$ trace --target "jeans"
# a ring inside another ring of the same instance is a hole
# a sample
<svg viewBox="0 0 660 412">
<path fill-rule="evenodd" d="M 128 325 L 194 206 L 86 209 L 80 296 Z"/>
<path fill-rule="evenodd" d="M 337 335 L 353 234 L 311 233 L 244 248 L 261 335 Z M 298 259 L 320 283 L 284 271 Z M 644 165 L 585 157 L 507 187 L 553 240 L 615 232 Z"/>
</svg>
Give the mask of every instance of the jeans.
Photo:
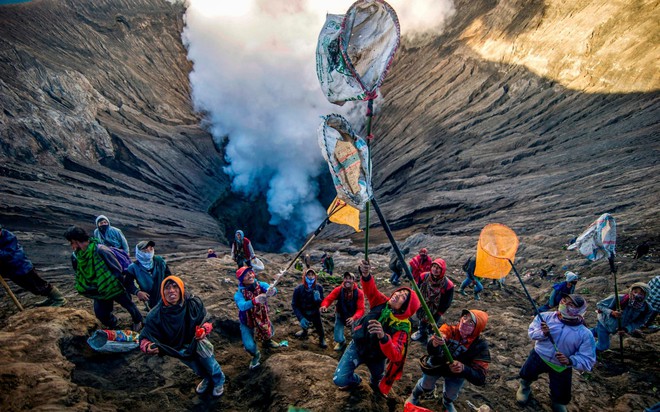
<svg viewBox="0 0 660 412">
<path fill-rule="evenodd" d="M 393 272 L 389 280 L 391 284 L 392 283 L 397 283 L 400 281 L 401 273 Z"/>
<path fill-rule="evenodd" d="M 304 317 L 309 321 L 311 322 L 314 327 L 314 328 L 319 336 L 319 339 L 323 340 L 325 337 L 322 322 L 321 316 L 319 311 L 317 311 L 313 313 L 304 313 Z"/>
<path fill-rule="evenodd" d="M 475 283 L 474 294 L 478 293 L 482 291 L 483 290 L 483 286 L 480 281 L 475 278 L 468 275 L 466 279 L 461 283 L 460 289 L 463 290 L 467 287 L 473 282 Z"/>
<path fill-rule="evenodd" d="M 241 322 L 240 327 L 242 342 L 244 346 L 245 350 L 253 356 L 258 352 L 257 344 L 254 338 L 254 329 L 249 327 Z M 271 328 L 274 336 L 275 329 L 271 321 Z"/>
<path fill-rule="evenodd" d="M 344 343 L 345 341 L 344 330 L 345 326 L 345 322 L 341 320 L 340 316 L 336 312 L 335 316 L 334 333 L 334 341 L 337 343 Z"/>
<path fill-rule="evenodd" d="M 591 329 L 591 331 L 597 339 L 596 346 L 596 350 L 600 351 L 604 351 L 610 348 L 610 334 L 608 330 L 599 322 L 597 322 L 595 327 Z"/>
<path fill-rule="evenodd" d="M 219 364 L 215 358 L 215 356 L 211 356 L 207 358 L 202 358 L 196 355 L 191 359 L 181 359 L 181 361 L 189 367 L 199 376 L 204 379 L 208 379 L 212 381 L 215 387 L 223 387 L 225 380 L 225 376 Z"/>
<path fill-rule="evenodd" d="M 117 318 L 114 316 L 113 311 L 114 302 L 118 303 L 128 311 L 131 316 L 133 323 L 140 323 L 143 319 L 142 315 L 137 307 L 132 300 L 130 295 L 126 292 L 124 292 L 110 299 L 94 299 L 94 312 L 97 318 L 105 325 L 111 329 L 117 328 Z"/>
<path fill-rule="evenodd" d="M 355 369 L 361 364 L 365 364 L 368 368 L 371 374 L 371 385 L 377 385 L 383 377 L 386 363 L 385 359 L 366 362 L 361 359 L 359 355 L 354 341 L 351 341 L 339 362 L 333 377 L 333 381 L 335 385 L 341 388 L 346 388 L 356 386 L 361 383 L 361 378 L 355 373 Z"/>
<path fill-rule="evenodd" d="M 536 352 L 533 348 L 525 363 L 519 373 L 520 378 L 529 382 L 536 381 L 541 373 L 548 373 L 550 390 L 550 397 L 553 403 L 567 405 L 571 399 L 571 391 L 572 369 L 570 367 L 561 372 L 556 372 L 546 364 Z"/>
<path fill-rule="evenodd" d="M 464 378 L 453 376 L 444 376 L 443 391 L 443 395 L 444 399 L 450 402 L 454 402 L 457 398 L 465 382 Z M 432 391 L 435 387 L 436 382 L 442 377 L 438 376 L 431 376 L 423 373 L 413 390 L 412 397 L 413 395 L 413 404 L 417 404 L 419 398 L 423 393 Z"/>
</svg>

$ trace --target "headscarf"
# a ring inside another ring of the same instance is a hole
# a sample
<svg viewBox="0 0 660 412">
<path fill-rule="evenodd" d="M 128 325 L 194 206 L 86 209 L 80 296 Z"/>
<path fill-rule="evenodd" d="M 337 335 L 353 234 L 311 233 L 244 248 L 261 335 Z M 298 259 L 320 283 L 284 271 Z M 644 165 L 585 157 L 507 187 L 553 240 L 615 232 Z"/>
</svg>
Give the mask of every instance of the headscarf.
<svg viewBox="0 0 660 412">
<path fill-rule="evenodd" d="M 153 268 L 153 264 L 154 252 L 145 252 L 141 250 L 140 250 L 137 245 L 135 249 L 135 254 L 136 258 L 138 261 L 145 269 L 150 270 Z"/>
<path fill-rule="evenodd" d="M 576 274 L 570 271 L 567 271 L 565 274 L 567 284 L 568 283 L 570 283 L 579 279 L 579 276 Z"/>
<path fill-rule="evenodd" d="M 244 236 L 244 232 L 241 230 L 236 230 L 234 239 L 236 240 L 234 241 L 240 242 L 243 240 Z"/>
<path fill-rule="evenodd" d="M 632 307 L 636 309 L 640 309 L 644 307 L 645 302 L 649 296 L 650 288 L 648 284 L 641 282 L 636 282 L 630 287 L 628 297 L 629 295 L 629 302 L 632 306 Z M 644 299 L 638 301 L 633 298 L 633 288 L 639 288 L 643 290 L 645 294 Z"/>
</svg>

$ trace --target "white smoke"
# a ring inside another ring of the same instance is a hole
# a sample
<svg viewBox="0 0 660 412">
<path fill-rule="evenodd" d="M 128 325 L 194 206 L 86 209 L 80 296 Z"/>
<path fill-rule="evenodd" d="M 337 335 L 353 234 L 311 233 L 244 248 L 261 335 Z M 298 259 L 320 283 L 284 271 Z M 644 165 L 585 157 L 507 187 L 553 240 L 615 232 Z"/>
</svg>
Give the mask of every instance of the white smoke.
<svg viewBox="0 0 660 412">
<path fill-rule="evenodd" d="M 272 218 L 270 224 L 275 225 L 290 242 L 290 249 L 318 225 L 325 216 L 325 210 L 316 199 L 319 191 L 316 179 L 327 168 L 317 145 L 316 131 L 321 121 L 320 116 L 343 111 L 325 100 L 318 83 L 315 70 L 315 52 L 318 35 L 324 23 L 326 14 L 344 14 L 353 2 L 343 0 L 189 0 L 186 13 L 183 39 L 188 49 L 188 58 L 195 64 L 190 77 L 195 108 L 208 114 L 211 130 L 216 139 L 229 138 L 226 148 L 227 172 L 232 178 L 232 189 L 249 196 L 265 193 Z M 453 11 L 452 1 L 424 0 L 409 1 L 402 0 L 390 2 L 398 14 L 403 32 L 413 29 L 426 30 L 438 28 Z M 343 114 L 353 105 L 362 103 L 346 103 Z"/>
</svg>

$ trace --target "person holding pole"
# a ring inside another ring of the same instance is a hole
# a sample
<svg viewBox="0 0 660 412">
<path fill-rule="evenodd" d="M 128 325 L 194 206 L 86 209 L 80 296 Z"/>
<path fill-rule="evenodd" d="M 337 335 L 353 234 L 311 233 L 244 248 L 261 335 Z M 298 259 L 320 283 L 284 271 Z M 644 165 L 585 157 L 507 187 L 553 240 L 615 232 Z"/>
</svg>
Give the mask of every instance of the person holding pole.
<svg viewBox="0 0 660 412">
<path fill-rule="evenodd" d="M 454 290 L 454 283 L 445 276 L 446 270 L 446 263 L 442 258 L 436 258 L 431 265 L 430 271 L 422 274 L 418 283 L 421 294 L 428 305 L 436 325 L 442 324 L 442 317 L 453 302 Z M 432 329 L 430 320 L 425 310 L 421 309 L 416 313 L 419 320 L 419 329 L 411 337 L 413 341 L 419 341 L 426 343 L 429 333 Z"/>
<path fill-rule="evenodd" d="M 594 337 L 584 323 L 583 316 L 587 308 L 587 302 L 581 295 L 573 294 L 561 299 L 557 311 L 541 313 L 535 317 L 528 329 L 528 334 L 535 344 L 519 373 L 520 383 L 516 396 L 517 403 L 526 404 L 531 394 L 531 384 L 538 379 L 540 374 L 547 373 L 549 377 L 550 395 L 553 412 L 567 412 L 566 405 L 571 401 L 571 391 L 572 369 L 580 371 L 591 371 L 596 361 Z"/>
<path fill-rule="evenodd" d="M 367 314 L 355 322 L 353 328 L 353 339 L 346 349 L 339 362 L 332 381 L 341 389 L 350 389 L 360 384 L 361 379 L 354 371 L 359 365 L 364 364 L 368 367 L 371 374 L 371 380 L 370 384 L 374 391 L 387 395 L 395 381 L 401 378 L 405 361 L 411 328 L 410 318 L 422 304 L 414 291 L 407 287 L 403 287 L 396 289 L 389 298 L 378 290 L 373 277 L 370 272 L 370 265 L 368 261 L 362 260 L 359 267 L 363 289 L 371 309 Z"/>
<path fill-rule="evenodd" d="M 419 405 L 420 398 L 424 393 L 428 393 L 434 390 L 437 380 L 444 376 L 443 395 L 443 411 L 456 412 L 454 404 L 466 380 L 477 386 L 484 386 L 486 382 L 486 375 L 491 358 L 487 341 L 479 335 L 485 329 L 489 315 L 482 311 L 473 309 L 469 310 L 463 309 L 459 324 L 451 326 L 445 323 L 440 329 L 441 336 L 433 334 L 427 345 L 428 355 L 420 359 L 420 364 L 422 371 L 422 376 L 417 383 L 407 401 L 415 405 Z M 448 364 L 444 352 L 441 348 L 445 343 L 448 347 L 454 361 Z"/>
<path fill-rule="evenodd" d="M 611 295 L 597 303 L 598 317 L 597 325 L 591 329 L 593 335 L 597 337 L 596 351 L 601 352 L 610 348 L 610 335 L 618 332 L 619 336 L 627 333 L 635 337 L 641 337 L 642 333 L 638 328 L 645 324 L 652 314 L 652 310 L 646 299 L 649 293 L 649 286 L 645 283 L 639 282 L 632 285 L 628 294 L 619 295 L 620 311 L 616 309 L 616 304 L 615 295 Z"/>
<path fill-rule="evenodd" d="M 346 340 L 344 334 L 344 330 L 345 326 L 352 327 L 353 323 L 364 315 L 365 308 L 364 303 L 364 292 L 356 286 L 356 276 L 350 272 L 344 272 L 342 285 L 336 287 L 331 292 L 322 302 L 320 308 L 321 312 L 325 313 L 329 310 L 329 306 L 336 301 L 336 309 L 334 331 L 335 351 L 342 351 L 346 346 Z"/>
</svg>

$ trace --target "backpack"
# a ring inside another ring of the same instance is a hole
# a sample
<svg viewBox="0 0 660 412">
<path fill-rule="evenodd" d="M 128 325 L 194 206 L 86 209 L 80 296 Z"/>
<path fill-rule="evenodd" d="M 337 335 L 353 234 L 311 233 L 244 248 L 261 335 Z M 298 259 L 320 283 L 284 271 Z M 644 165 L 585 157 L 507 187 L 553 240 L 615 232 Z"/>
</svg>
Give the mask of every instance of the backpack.
<svg viewBox="0 0 660 412">
<path fill-rule="evenodd" d="M 132 262 L 127 252 L 122 249 L 112 246 L 106 246 L 113 254 L 118 261 L 120 265 L 123 273 L 125 272 Z"/>
</svg>

